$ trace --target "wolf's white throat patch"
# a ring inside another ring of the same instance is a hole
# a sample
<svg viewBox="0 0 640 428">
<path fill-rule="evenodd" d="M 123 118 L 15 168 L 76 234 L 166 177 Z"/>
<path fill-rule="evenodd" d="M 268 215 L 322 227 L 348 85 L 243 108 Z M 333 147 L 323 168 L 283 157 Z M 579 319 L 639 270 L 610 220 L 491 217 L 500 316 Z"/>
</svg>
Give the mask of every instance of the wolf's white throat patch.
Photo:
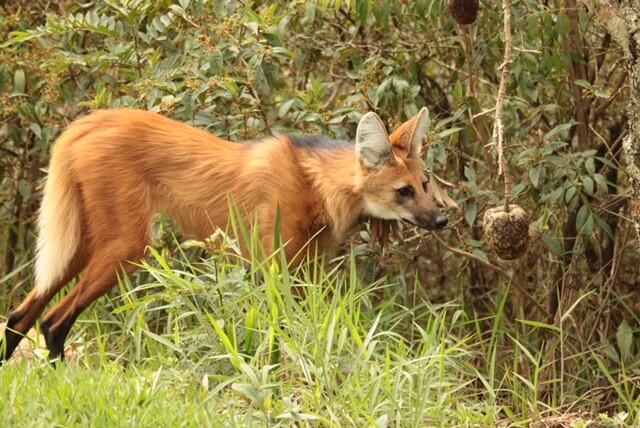
<svg viewBox="0 0 640 428">
<path fill-rule="evenodd" d="M 365 197 L 364 200 L 364 211 L 369 215 L 375 218 L 389 220 L 401 220 L 400 216 L 393 210 L 383 205 L 376 202 Z"/>
</svg>

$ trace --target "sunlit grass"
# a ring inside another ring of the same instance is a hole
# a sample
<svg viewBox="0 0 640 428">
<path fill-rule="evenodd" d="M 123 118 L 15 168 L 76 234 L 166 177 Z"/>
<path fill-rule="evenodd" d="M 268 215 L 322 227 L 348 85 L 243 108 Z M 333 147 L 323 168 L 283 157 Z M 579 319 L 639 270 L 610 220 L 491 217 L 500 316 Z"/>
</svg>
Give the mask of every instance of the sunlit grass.
<svg viewBox="0 0 640 428">
<path fill-rule="evenodd" d="M 638 404 L 632 368 L 614 369 L 602 362 L 601 349 L 575 349 L 566 347 L 563 338 L 572 333 L 568 314 L 558 327 L 505 312 L 512 286 L 501 283 L 495 313 L 484 318 L 469 314 L 456 301 L 435 306 L 420 296 L 407 306 L 401 283 L 386 277 L 374 283 L 362 283 L 358 258 L 351 252 L 334 264 L 311 264 L 291 273 L 280 268 L 282 259 L 279 251 L 262 263 L 240 263 L 232 241 L 221 240 L 215 248 L 205 243 L 189 245 L 207 249 L 199 259 L 193 249 L 178 248 L 170 258 L 153 249 L 139 276 L 121 279 L 118 290 L 83 314 L 68 340 L 68 364 L 52 370 L 43 351 L 28 360 L 13 362 L 0 370 L 0 424 L 11 427 L 18 420 L 21 426 L 290 426 L 295 423 L 301 426 L 492 426 L 498 424 L 527 426 L 536 421 L 583 421 L 596 419 L 597 411 L 588 412 L 593 376 L 607 382 L 600 384 L 600 394 L 616 393 L 623 400 L 608 412 L 612 416 L 622 409 L 630 413 L 626 421 L 637 420 Z M 295 290 L 304 289 L 304 297 L 297 297 Z"/>
</svg>

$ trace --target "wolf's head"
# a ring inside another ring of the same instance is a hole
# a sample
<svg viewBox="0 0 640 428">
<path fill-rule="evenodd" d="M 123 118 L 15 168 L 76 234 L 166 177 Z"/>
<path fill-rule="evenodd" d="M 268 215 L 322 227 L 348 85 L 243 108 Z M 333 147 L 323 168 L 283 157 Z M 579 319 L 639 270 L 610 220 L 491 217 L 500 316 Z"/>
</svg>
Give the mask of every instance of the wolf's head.
<svg viewBox="0 0 640 428">
<path fill-rule="evenodd" d="M 363 192 L 364 213 L 375 218 L 389 220 L 402 220 L 425 229 L 433 230 L 445 227 L 449 221 L 442 211 L 442 207 L 451 201 L 440 189 L 435 181 L 430 179 L 429 174 L 425 174 L 421 153 L 423 139 L 429 128 L 430 122 L 428 110 L 424 107 L 416 116 L 401 125 L 389 137 L 380 118 L 373 112 L 366 113 L 359 122 L 356 139 L 356 157 L 358 161 Z"/>
</svg>

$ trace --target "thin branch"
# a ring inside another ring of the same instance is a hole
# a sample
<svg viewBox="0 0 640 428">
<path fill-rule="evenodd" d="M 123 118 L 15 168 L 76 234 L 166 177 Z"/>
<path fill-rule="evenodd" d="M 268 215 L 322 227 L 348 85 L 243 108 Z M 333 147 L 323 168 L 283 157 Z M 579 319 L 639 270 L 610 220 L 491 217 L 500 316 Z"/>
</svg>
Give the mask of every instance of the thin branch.
<svg viewBox="0 0 640 428">
<path fill-rule="evenodd" d="M 623 86 L 627 79 L 628 74 L 626 70 L 625 70 L 620 77 L 617 82 L 611 96 L 595 107 L 593 115 L 591 122 L 595 122 L 600 116 L 604 112 L 623 90 Z"/>
<path fill-rule="evenodd" d="M 490 113 L 495 112 L 496 107 L 494 105 L 494 107 L 482 111 L 473 115 L 472 118 L 473 120 L 477 119 L 477 118 Z"/>
<path fill-rule="evenodd" d="M 495 109 L 495 118 L 491 144 L 497 152 L 498 156 L 498 175 L 502 175 L 504 180 L 504 195 L 505 211 L 509 212 L 510 179 L 504 155 L 504 133 L 503 110 L 512 59 L 513 42 L 511 31 L 511 0 L 502 0 L 503 18 L 504 24 L 503 28 L 505 41 L 504 56 L 503 62 L 499 68 L 501 71 L 501 76 Z"/>
<path fill-rule="evenodd" d="M 20 155 L 16 152 L 13 151 L 13 150 L 0 146 L 0 151 L 4 152 L 9 155 L 16 158 L 20 159 Z"/>
<path fill-rule="evenodd" d="M 496 271 L 507 278 L 512 279 L 512 277 L 505 271 L 501 268 L 473 254 L 457 248 L 455 248 L 447 244 L 443 239 L 438 236 L 438 233 L 431 233 L 440 243 L 447 250 L 455 254 L 468 258 Z M 542 315 L 546 316 L 549 314 L 544 307 L 523 287 L 517 282 L 512 280 L 511 282 L 534 306 L 539 310 Z"/>
<path fill-rule="evenodd" d="M 272 133 L 271 127 L 270 127 L 267 114 L 262 103 L 262 101 L 259 95 L 255 89 L 252 83 L 248 82 L 247 86 L 251 94 L 255 99 L 257 103 L 258 110 L 264 122 L 265 127 L 270 134 Z"/>
<path fill-rule="evenodd" d="M 457 248 L 452 247 L 446 243 L 443 239 L 439 237 L 437 233 L 431 234 L 449 251 L 453 253 L 470 259 L 476 261 L 481 264 L 496 271 L 505 277 L 510 278 L 506 271 L 499 267 L 481 258 L 476 255 Z"/>
</svg>

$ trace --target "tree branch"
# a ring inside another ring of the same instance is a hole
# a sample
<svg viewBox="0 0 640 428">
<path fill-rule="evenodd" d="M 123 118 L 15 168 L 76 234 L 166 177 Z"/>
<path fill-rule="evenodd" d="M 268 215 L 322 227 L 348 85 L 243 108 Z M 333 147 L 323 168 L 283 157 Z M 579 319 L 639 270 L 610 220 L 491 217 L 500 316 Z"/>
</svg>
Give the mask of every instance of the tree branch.
<svg viewBox="0 0 640 428">
<path fill-rule="evenodd" d="M 504 195 L 505 211 L 509 211 L 510 180 L 504 156 L 504 135 L 503 112 L 504 103 L 512 59 L 512 55 L 513 43 L 511 31 L 511 0 L 502 0 L 503 18 L 503 28 L 505 41 L 504 56 L 503 62 L 499 68 L 501 75 L 499 88 L 496 103 L 494 125 L 491 144 L 498 154 L 498 175 L 503 175 L 504 183 Z"/>
</svg>

